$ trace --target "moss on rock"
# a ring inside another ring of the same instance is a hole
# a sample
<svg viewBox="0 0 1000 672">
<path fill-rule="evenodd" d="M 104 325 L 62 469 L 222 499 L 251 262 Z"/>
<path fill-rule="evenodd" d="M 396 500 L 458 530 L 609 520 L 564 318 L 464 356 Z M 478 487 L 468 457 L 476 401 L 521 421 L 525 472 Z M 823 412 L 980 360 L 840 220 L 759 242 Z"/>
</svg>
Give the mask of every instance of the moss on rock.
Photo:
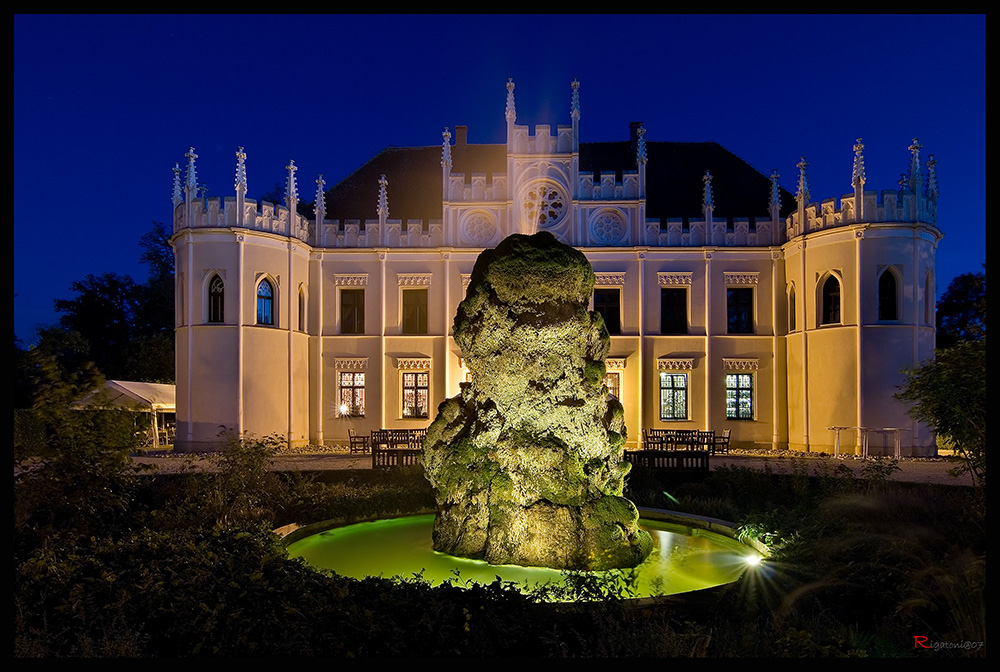
<svg viewBox="0 0 1000 672">
<path fill-rule="evenodd" d="M 455 339 L 472 374 L 471 383 L 463 384 L 461 394 L 442 403 L 424 444 L 424 469 L 436 492 L 438 508 L 434 531 L 434 549 L 447 553 L 483 559 L 496 564 L 518 564 L 573 569 L 599 569 L 635 566 L 650 553 L 650 535 L 639 529 L 637 509 L 621 496 L 629 465 L 622 460 L 626 432 L 620 403 L 608 398 L 603 382 L 610 339 L 600 316 L 587 310 L 595 278 L 586 256 L 544 232 L 533 236 L 511 235 L 495 249 L 483 251 L 476 263 L 465 300 L 459 305 L 454 326 Z"/>
</svg>

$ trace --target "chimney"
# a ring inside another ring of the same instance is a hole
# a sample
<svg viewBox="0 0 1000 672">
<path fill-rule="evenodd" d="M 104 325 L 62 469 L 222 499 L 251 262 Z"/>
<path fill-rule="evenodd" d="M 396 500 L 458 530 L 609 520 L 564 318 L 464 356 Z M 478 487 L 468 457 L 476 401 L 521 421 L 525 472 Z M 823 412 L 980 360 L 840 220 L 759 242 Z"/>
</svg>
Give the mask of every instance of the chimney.
<svg viewBox="0 0 1000 672">
<path fill-rule="evenodd" d="M 464 125 L 457 125 L 455 128 L 455 146 L 464 146 L 467 144 L 468 126 Z"/>
</svg>

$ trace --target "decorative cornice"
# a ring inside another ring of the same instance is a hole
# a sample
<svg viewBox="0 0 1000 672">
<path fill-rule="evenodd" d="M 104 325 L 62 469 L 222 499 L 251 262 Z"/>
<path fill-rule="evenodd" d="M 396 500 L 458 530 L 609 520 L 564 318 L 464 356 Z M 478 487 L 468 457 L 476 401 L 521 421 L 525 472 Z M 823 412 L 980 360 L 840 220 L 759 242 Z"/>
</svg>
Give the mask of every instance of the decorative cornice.
<svg viewBox="0 0 1000 672">
<path fill-rule="evenodd" d="M 606 369 L 611 370 L 624 370 L 626 367 L 627 358 L 607 358 L 605 361 Z"/>
<path fill-rule="evenodd" d="M 432 359 L 429 357 L 405 358 L 401 357 L 397 359 L 397 369 L 410 371 L 413 370 L 431 370 Z"/>
<path fill-rule="evenodd" d="M 726 371 L 756 371 L 759 367 L 759 360 L 755 358 L 723 358 L 723 366 Z"/>
<path fill-rule="evenodd" d="M 666 370 L 689 370 L 693 369 L 694 362 L 694 358 L 680 358 L 662 357 L 657 360 L 657 369 L 661 371 Z"/>
<path fill-rule="evenodd" d="M 431 286 L 432 273 L 412 273 L 410 274 L 397 274 L 397 281 L 399 286 Z"/>
<path fill-rule="evenodd" d="M 595 286 L 624 286 L 625 282 L 625 271 L 621 272 L 599 272 L 595 273 Z"/>
<path fill-rule="evenodd" d="M 464 290 L 467 290 L 469 285 L 471 281 L 471 273 L 467 274 L 462 272 L 461 277 L 462 286 Z"/>
<path fill-rule="evenodd" d="M 367 286 L 368 274 L 364 274 L 334 274 L 334 286 Z"/>
<path fill-rule="evenodd" d="M 357 357 L 355 358 L 335 358 L 335 368 L 338 370 L 367 370 L 368 358 L 366 357 Z"/>
<path fill-rule="evenodd" d="M 724 283 L 727 285 L 754 285 L 758 284 L 759 277 L 759 273 L 755 272 L 724 272 Z"/>
<path fill-rule="evenodd" d="M 692 285 L 692 273 L 688 272 L 657 272 L 657 281 L 659 286 L 672 286 L 681 285 L 688 286 Z"/>
</svg>

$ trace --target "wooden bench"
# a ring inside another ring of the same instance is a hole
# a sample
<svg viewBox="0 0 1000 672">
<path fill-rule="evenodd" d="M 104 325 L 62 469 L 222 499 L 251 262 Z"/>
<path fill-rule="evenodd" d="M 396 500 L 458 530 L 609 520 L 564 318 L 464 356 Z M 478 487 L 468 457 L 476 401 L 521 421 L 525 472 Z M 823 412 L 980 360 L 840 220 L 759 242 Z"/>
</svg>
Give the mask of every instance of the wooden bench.
<svg viewBox="0 0 1000 672">
<path fill-rule="evenodd" d="M 710 451 L 704 450 L 656 450 L 625 451 L 624 459 L 635 467 L 647 468 L 654 471 L 691 472 L 708 472 Z"/>
</svg>

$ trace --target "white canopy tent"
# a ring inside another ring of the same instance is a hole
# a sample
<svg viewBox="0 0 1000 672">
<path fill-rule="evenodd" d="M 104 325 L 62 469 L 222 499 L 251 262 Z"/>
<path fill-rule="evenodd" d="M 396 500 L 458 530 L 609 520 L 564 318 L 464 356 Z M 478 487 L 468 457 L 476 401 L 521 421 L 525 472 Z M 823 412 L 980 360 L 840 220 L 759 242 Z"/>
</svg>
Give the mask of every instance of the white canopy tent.
<svg viewBox="0 0 1000 672">
<path fill-rule="evenodd" d="M 74 405 L 79 408 L 127 408 L 131 410 L 153 413 L 153 450 L 159 449 L 160 445 L 161 414 L 176 413 L 176 398 L 175 385 L 126 381 L 109 380 L 101 387 L 94 390 Z"/>
</svg>

